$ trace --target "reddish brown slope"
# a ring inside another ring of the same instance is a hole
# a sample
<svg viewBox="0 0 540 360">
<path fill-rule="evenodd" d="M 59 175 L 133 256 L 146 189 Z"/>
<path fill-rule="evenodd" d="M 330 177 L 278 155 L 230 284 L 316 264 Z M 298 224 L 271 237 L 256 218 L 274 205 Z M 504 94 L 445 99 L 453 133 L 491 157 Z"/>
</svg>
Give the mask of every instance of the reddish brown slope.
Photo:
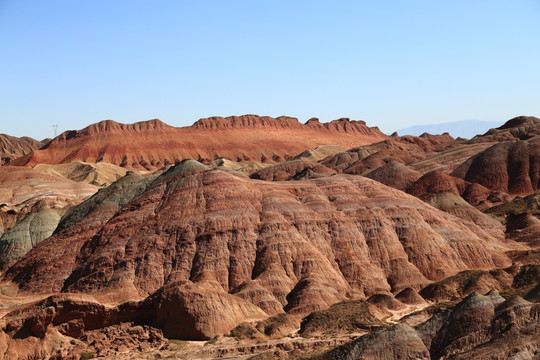
<svg viewBox="0 0 540 360">
<path fill-rule="evenodd" d="M 66 163 L 78 160 L 92 163 L 103 161 L 129 168 L 140 168 L 153 169 L 188 158 L 209 161 L 222 157 L 237 161 L 252 160 L 267 162 L 281 161 L 302 151 L 321 145 L 337 145 L 345 147 L 351 147 L 383 140 L 388 137 L 376 128 L 368 128 L 364 122 L 341 119 L 323 124 L 313 119 L 304 124 L 300 123 L 296 118 L 284 117 L 275 118 L 250 115 L 225 118 L 217 117 L 200 120 L 190 127 L 174 128 L 158 120 L 145 121 L 133 124 L 122 124 L 109 120 L 94 124 L 82 130 L 65 132 L 48 144 L 46 148 L 31 153 L 15 161 L 16 165 L 34 165 L 42 163 L 53 164 Z"/>
<path fill-rule="evenodd" d="M 36 140 L 29 137 L 24 137 L 18 138 L 10 135 L 0 134 L 0 164 L 6 163 L 15 158 L 25 155 L 33 150 L 41 148 L 45 143 Z"/>
<path fill-rule="evenodd" d="M 404 164 L 410 164 L 425 159 L 428 154 L 435 151 L 440 151 L 450 144 L 454 144 L 455 140 L 447 134 L 441 135 L 436 135 L 424 134 L 420 137 L 410 136 L 394 137 L 377 143 L 361 146 L 335 155 L 324 159 L 321 163 L 331 168 L 351 174 L 365 174 L 370 170 L 378 168 L 392 161 L 394 161 Z"/>
<path fill-rule="evenodd" d="M 490 189 L 509 193 L 523 195 L 530 194 L 540 189 L 540 141 L 508 141 L 494 145 L 482 152 L 466 161 L 452 173 L 453 176 L 458 177 L 471 182 L 480 184 Z"/>
<path fill-rule="evenodd" d="M 498 128 L 490 130 L 484 134 L 476 136 L 468 142 L 470 143 L 485 142 L 496 142 L 522 140 L 526 140 L 534 137 L 540 135 L 540 119 L 530 116 L 519 116 L 509 120 L 504 124 Z"/>
<path fill-rule="evenodd" d="M 60 290 L 88 292 L 100 297 L 114 296 L 116 301 L 142 299 L 165 285 L 178 282 L 177 291 L 188 288 L 199 293 L 210 290 L 224 295 L 228 293 L 257 305 L 270 315 L 284 311 L 304 314 L 342 300 L 382 292 L 398 292 L 409 287 L 416 289 L 463 269 L 508 266 L 510 261 L 503 255 L 500 242 L 473 224 L 465 225 L 458 219 L 431 207 L 413 197 L 360 176 L 340 175 L 313 180 L 289 182 L 266 182 L 237 177 L 221 171 L 210 170 L 195 162 L 186 162 L 161 175 L 147 189 L 116 212 L 107 210 L 101 217 L 98 210 L 89 213 L 94 219 L 84 216 L 54 236 L 41 243 L 9 270 L 6 280 L 11 280 L 26 291 L 47 293 Z M 54 251 L 60 243 L 71 252 L 70 258 Z M 88 231 L 93 221 L 99 224 Z M 65 270 L 56 271 L 59 263 Z"/>
</svg>

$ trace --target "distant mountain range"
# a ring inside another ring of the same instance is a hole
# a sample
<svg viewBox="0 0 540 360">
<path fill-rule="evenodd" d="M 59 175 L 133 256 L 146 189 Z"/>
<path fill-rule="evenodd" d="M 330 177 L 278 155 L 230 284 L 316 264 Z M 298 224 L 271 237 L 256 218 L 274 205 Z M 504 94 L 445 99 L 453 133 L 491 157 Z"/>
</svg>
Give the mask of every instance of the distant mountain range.
<svg viewBox="0 0 540 360">
<path fill-rule="evenodd" d="M 464 121 L 449 122 L 436 124 L 418 125 L 402 129 L 397 131 L 399 135 L 413 135 L 418 136 L 426 132 L 432 134 L 440 134 L 447 132 L 455 138 L 460 137 L 469 139 L 479 134 L 483 134 L 492 128 L 500 127 L 504 122 L 494 121 L 468 120 L 462 120 Z"/>
</svg>

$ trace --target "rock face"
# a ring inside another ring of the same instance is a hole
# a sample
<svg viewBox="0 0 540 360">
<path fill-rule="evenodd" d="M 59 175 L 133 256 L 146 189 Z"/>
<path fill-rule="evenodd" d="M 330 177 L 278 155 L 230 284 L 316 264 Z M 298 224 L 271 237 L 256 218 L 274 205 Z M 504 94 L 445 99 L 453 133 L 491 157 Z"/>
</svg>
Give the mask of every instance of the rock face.
<svg viewBox="0 0 540 360">
<path fill-rule="evenodd" d="M 302 125 L 296 118 L 284 117 L 274 118 L 251 115 L 223 118 L 217 117 L 200 120 L 190 127 L 176 128 L 157 120 L 146 121 L 133 124 L 122 124 L 109 120 L 94 124 L 82 130 L 64 132 L 44 147 L 14 161 L 13 165 L 59 164 L 80 161 L 95 163 L 106 162 L 127 168 L 140 169 L 156 169 L 168 164 L 173 164 L 183 159 L 195 159 L 207 162 L 223 157 L 236 161 L 250 161 L 271 162 L 282 161 L 303 151 L 319 145 L 336 145 L 344 147 L 350 147 L 382 140 L 387 137 L 376 128 L 368 128 L 364 122 L 341 119 L 324 124 L 314 120 Z"/>
<path fill-rule="evenodd" d="M 149 309 L 148 314 L 154 314 L 148 322 L 162 330 L 166 337 L 184 339 L 209 339 L 215 336 L 229 333 L 232 328 L 244 321 L 253 321 L 265 319 L 269 316 L 257 306 L 236 296 L 231 295 L 221 291 L 217 291 L 192 283 L 171 283 L 160 289 L 142 303 L 141 309 Z"/>
<path fill-rule="evenodd" d="M 6 233 L 31 213 L 35 213 L 43 209 L 52 209 L 60 215 L 69 207 L 79 203 L 96 192 L 98 187 L 87 184 L 80 184 L 67 179 L 47 174 L 33 169 L 8 166 L 1 166 L 0 171 L 0 236 Z M 11 238 L 10 244 L 14 238 L 28 235 L 33 231 L 32 240 L 28 243 L 35 242 L 37 238 L 42 238 L 44 232 L 48 233 L 46 229 L 55 226 L 47 220 L 48 226 L 43 222 L 45 218 L 43 214 L 34 220 L 27 220 L 33 225 L 39 225 L 40 229 L 28 229 L 23 231 Z M 47 218 L 52 219 L 49 211 Z M 42 233 L 42 235 L 33 236 L 38 233 Z"/>
<path fill-rule="evenodd" d="M 380 167 L 372 171 L 365 175 L 367 177 L 391 187 L 404 191 L 415 182 L 422 177 L 422 173 L 396 161 L 392 160 L 387 164 Z"/>
<path fill-rule="evenodd" d="M 9 162 L 11 160 L 24 155 L 34 150 L 41 148 L 46 143 L 35 140 L 29 137 L 23 137 L 19 138 L 12 136 L 4 134 L 0 134 L 0 164 L 4 164 Z"/>
<path fill-rule="evenodd" d="M 383 359 L 405 359 L 409 360 L 418 359 L 430 359 L 429 351 L 416 331 L 406 324 L 397 324 L 391 327 L 376 331 L 364 336 L 357 340 L 336 349 L 325 355 L 325 359 L 341 359 L 345 360 L 364 359 L 368 360 Z"/>
<path fill-rule="evenodd" d="M 310 314 L 303 319 L 298 333 L 302 336 L 307 337 L 325 335 L 333 335 L 343 333 L 350 333 L 384 326 L 384 322 L 377 317 L 381 311 L 366 301 L 360 300 L 341 302 L 333 305 L 327 309 L 314 312 Z M 388 316 L 388 313 L 383 314 Z"/>
<path fill-rule="evenodd" d="M 460 196 L 451 192 L 441 192 L 437 193 L 423 195 L 419 197 L 428 204 L 438 209 L 446 212 L 464 220 L 465 221 L 470 221 L 479 226 L 496 238 L 501 238 L 504 236 L 505 228 L 499 221 L 492 217 L 483 213 L 468 203 Z"/>
<path fill-rule="evenodd" d="M 39 164 L 34 167 L 34 169 L 53 175 L 63 177 L 81 183 L 86 183 L 98 186 L 104 186 L 109 185 L 125 175 L 128 171 L 121 167 L 115 165 L 102 162 L 95 164 L 87 163 L 79 161 L 69 163 L 53 165 L 43 164 Z"/>
<path fill-rule="evenodd" d="M 4 166 L 0 168 L 0 204 L 4 204 L 4 206 L 19 209 L 23 207 L 31 207 L 41 202 L 47 202 L 51 208 L 62 208 L 69 205 L 77 204 L 97 191 L 97 187 L 87 184 L 80 184 L 70 180 L 52 175 L 33 169 L 18 167 Z"/>
<path fill-rule="evenodd" d="M 36 246 L 31 253 L 24 257 L 10 269 L 14 275 L 14 281 L 19 283 L 22 288 L 44 293 L 59 292 L 62 288 L 64 282 L 74 269 L 77 257 L 83 244 L 91 239 L 116 212 L 144 190 L 153 177 L 144 178 L 137 174 L 131 173 L 110 186 L 101 190 L 87 200 L 77 206 L 70 209 L 63 217 L 55 230 L 55 234 Z"/>
<path fill-rule="evenodd" d="M 101 301 L 118 303 L 148 298 L 146 304 L 168 304 L 169 298 L 186 305 L 176 317 L 187 316 L 198 324 L 200 334 L 215 334 L 246 319 L 286 312 L 301 315 L 324 308 L 345 299 L 367 297 L 376 293 L 397 293 L 406 288 L 418 289 L 463 269 L 504 267 L 511 264 L 504 253 L 507 246 L 472 223 L 464 224 L 457 218 L 430 207 L 418 199 L 363 177 L 342 174 L 313 180 L 281 182 L 268 182 L 241 177 L 207 167 L 195 161 L 185 161 L 156 178 L 143 178 L 135 174 L 128 175 L 68 212 L 61 221 L 55 234 L 37 245 L 7 271 L 4 280 L 16 285 L 22 293 L 81 292 L 91 294 Z M 208 315 L 228 310 L 237 314 L 220 327 L 215 323 L 223 317 Z M 189 302 L 202 296 L 209 302 L 198 306 Z M 165 312 L 155 317 L 164 321 L 174 316 Z"/>
<path fill-rule="evenodd" d="M 33 246 L 50 236 L 56 228 L 61 218 L 60 214 L 56 211 L 49 209 L 43 209 L 41 211 L 29 214 L 21 221 L 0 238 L 0 271 L 2 272 L 15 263 L 20 258 L 26 254 Z"/>
<path fill-rule="evenodd" d="M 473 292 L 452 309 L 438 313 L 425 322 L 413 328 L 402 323 L 375 331 L 325 354 L 320 358 L 329 359 L 462 359 L 531 359 L 537 357 L 540 351 L 540 307 L 538 303 L 532 303 L 517 297 L 505 300 L 494 290 L 483 296 Z"/>
<path fill-rule="evenodd" d="M 451 175 L 485 186 L 487 188 L 508 193 L 521 195 L 528 194 L 538 191 L 540 182 L 540 142 L 535 142 L 518 141 L 514 142 L 507 142 L 496 144 L 468 160 L 456 169 Z"/>
<path fill-rule="evenodd" d="M 509 120 L 501 126 L 495 129 L 490 130 L 483 135 L 477 136 L 470 140 L 470 143 L 481 142 L 496 142 L 522 140 L 526 140 L 540 134 L 540 119 L 530 116 L 519 116 Z"/>
<path fill-rule="evenodd" d="M 322 176 L 327 176 L 335 173 L 334 170 L 327 167 L 316 162 L 303 160 L 293 160 L 289 161 L 286 161 L 282 163 L 266 167 L 250 175 L 251 179 L 259 179 L 269 181 L 281 181 L 290 179 L 303 171 L 309 170 L 313 173 Z"/>
<path fill-rule="evenodd" d="M 403 164 L 412 163 L 424 159 L 427 152 L 433 150 L 434 146 L 433 142 L 419 137 L 407 136 L 402 137 L 392 138 L 376 143 L 355 148 L 324 159 L 321 163 L 326 166 L 350 174 L 362 174 L 382 166 L 391 161 L 396 161 Z"/>
</svg>

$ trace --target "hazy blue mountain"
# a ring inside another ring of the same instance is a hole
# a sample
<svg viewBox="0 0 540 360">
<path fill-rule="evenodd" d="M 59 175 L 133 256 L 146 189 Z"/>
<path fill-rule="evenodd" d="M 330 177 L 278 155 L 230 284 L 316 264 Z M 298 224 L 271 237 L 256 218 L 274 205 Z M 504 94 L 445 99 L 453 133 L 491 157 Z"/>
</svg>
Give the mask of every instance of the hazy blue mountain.
<svg viewBox="0 0 540 360">
<path fill-rule="evenodd" d="M 463 121 L 449 122 L 436 124 L 418 125 L 402 129 L 397 131 L 399 135 L 413 135 L 418 136 L 425 132 L 432 134 L 440 134 L 447 132 L 455 138 L 460 137 L 469 139 L 479 134 L 483 134 L 492 128 L 500 127 L 505 122 L 492 121 L 470 120 L 465 120 Z"/>
</svg>

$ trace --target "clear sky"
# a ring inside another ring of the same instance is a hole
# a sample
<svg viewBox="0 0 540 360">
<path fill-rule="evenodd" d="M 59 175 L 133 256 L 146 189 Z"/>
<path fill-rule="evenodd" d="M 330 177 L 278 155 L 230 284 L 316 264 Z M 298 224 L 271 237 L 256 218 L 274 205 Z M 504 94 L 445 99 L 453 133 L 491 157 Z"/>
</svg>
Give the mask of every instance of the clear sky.
<svg viewBox="0 0 540 360">
<path fill-rule="evenodd" d="M 96 0 L 88 1 L 0 0 L 0 132 L 18 136 L 28 135 L 38 139 L 54 136 L 52 124 L 59 124 L 59 131 L 81 128 L 106 118 L 126 123 L 158 118 L 173 126 L 188 126 L 201 117 L 239 115 L 247 113 L 272 116 L 291 115 L 303 122 L 314 116 L 326 122 L 343 116 L 363 120 L 388 132 L 413 125 L 472 119 L 503 121 L 518 115 L 540 116 L 540 0 L 342 1 L 256 1 L 210 0 L 176 1 Z"/>
</svg>

